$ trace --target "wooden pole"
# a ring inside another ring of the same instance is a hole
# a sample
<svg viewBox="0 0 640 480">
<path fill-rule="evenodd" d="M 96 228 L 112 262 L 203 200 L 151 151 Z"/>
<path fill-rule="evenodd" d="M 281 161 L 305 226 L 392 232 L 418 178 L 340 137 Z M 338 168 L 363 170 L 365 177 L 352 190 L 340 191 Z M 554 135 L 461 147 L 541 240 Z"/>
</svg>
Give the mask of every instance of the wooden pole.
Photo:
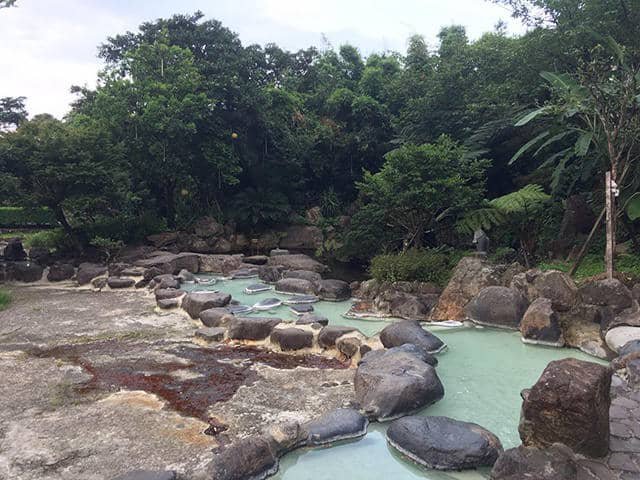
<svg viewBox="0 0 640 480">
<path fill-rule="evenodd" d="M 606 231 L 605 265 L 605 271 L 608 279 L 612 279 L 614 270 L 615 229 L 614 231 L 615 214 L 613 204 L 614 200 L 612 195 L 611 172 L 607 171 L 605 175 L 605 187 Z"/>
<path fill-rule="evenodd" d="M 592 228 L 576 259 L 574 263 L 569 272 L 570 277 L 574 275 L 581 263 L 598 228 L 602 221 L 604 217 L 606 212 L 606 208 L 603 208 Z"/>
</svg>

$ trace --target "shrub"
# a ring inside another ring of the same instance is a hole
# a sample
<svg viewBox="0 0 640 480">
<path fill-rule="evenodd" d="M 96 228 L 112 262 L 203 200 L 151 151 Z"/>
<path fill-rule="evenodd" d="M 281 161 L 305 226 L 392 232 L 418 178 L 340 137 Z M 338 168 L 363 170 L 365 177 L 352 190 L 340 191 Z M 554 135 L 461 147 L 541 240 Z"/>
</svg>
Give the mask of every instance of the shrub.
<svg viewBox="0 0 640 480">
<path fill-rule="evenodd" d="M 11 296 L 8 292 L 4 290 L 0 290 L 0 311 L 6 309 L 11 301 Z"/>
<path fill-rule="evenodd" d="M 55 225 L 57 222 L 51 210 L 44 208 L 6 207 L 0 207 L 0 227 L 11 228 L 45 226 Z"/>
<path fill-rule="evenodd" d="M 39 231 L 25 235 L 23 241 L 26 248 L 43 248 L 52 251 L 67 251 L 72 249 L 71 243 L 67 235 L 60 227 L 56 229 Z"/>
<path fill-rule="evenodd" d="M 413 281 L 432 282 L 442 287 L 448 281 L 452 268 L 459 259 L 461 254 L 438 249 L 424 250 L 413 249 L 399 254 L 384 254 L 376 256 L 372 260 L 370 270 L 373 277 L 379 281 Z"/>
</svg>

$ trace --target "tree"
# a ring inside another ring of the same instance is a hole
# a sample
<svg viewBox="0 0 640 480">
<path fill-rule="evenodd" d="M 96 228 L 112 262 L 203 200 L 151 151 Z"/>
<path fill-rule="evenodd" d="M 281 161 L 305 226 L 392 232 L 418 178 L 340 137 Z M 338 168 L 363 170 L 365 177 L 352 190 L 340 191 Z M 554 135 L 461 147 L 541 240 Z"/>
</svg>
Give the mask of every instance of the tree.
<svg viewBox="0 0 640 480">
<path fill-rule="evenodd" d="M 80 224 L 103 212 L 117 213 L 119 206 L 119 199 L 126 182 L 126 174 L 121 167 L 122 157 L 122 147 L 112 142 L 108 133 L 94 122 L 86 118 L 76 118 L 71 122 L 62 122 L 48 115 L 39 115 L 22 124 L 16 131 L 4 134 L 0 139 L 0 164 L 4 164 L 10 174 L 17 178 L 27 201 L 37 207 L 45 206 L 50 209 L 77 249 L 81 250 L 88 241 L 72 223 Z"/>
<path fill-rule="evenodd" d="M 484 174 L 489 162 L 466 156 L 463 148 L 445 135 L 432 144 L 416 145 L 408 144 L 390 152 L 385 157 L 385 162 L 380 171 L 376 173 L 366 172 L 363 180 L 357 184 L 365 210 L 378 212 L 376 216 L 384 223 L 384 230 L 390 231 L 398 246 L 399 243 L 403 251 L 413 247 L 422 247 L 425 242 L 425 235 L 437 228 L 439 223 L 447 219 L 451 221 L 464 211 L 480 202 L 484 189 Z M 372 255 L 378 252 L 372 251 Z"/>
<path fill-rule="evenodd" d="M 0 99 L 0 132 L 3 131 L 18 127 L 27 119 L 28 115 L 25 106 L 26 97 L 5 97 Z"/>
</svg>

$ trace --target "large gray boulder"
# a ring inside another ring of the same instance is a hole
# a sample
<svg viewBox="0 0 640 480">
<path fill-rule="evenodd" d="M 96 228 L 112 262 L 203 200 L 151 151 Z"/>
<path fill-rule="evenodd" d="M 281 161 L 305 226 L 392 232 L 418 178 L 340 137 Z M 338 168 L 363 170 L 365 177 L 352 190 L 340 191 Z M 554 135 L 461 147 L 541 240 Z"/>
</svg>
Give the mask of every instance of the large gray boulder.
<svg viewBox="0 0 640 480">
<path fill-rule="evenodd" d="M 494 480 L 522 480 L 526 479 L 537 480 L 577 480 L 578 470 L 578 464 L 572 451 L 561 443 L 542 449 L 520 446 L 506 451 L 499 457 L 492 470 L 490 478 Z"/>
<path fill-rule="evenodd" d="M 586 304 L 590 304 L 605 307 L 611 307 L 616 314 L 632 306 L 633 298 L 629 289 L 621 282 L 615 279 L 608 279 L 592 281 L 585 284 L 579 290 L 581 301 Z"/>
<path fill-rule="evenodd" d="M 557 443 L 563 443 L 576 452 L 591 457 L 600 457 L 606 455 L 609 449 L 609 421 L 611 370 L 608 366 L 569 358 L 562 360 L 550 362 L 534 386 L 522 392 L 523 402 L 519 430 L 523 445 L 535 447 L 547 447 Z"/>
<path fill-rule="evenodd" d="M 565 344 L 558 316 L 553 308 L 553 304 L 550 299 L 541 297 L 536 299 L 529 307 L 524 315 L 520 325 L 520 330 L 524 343 L 541 344 L 551 346 L 561 347 Z"/>
<path fill-rule="evenodd" d="M 327 279 L 317 282 L 318 287 L 317 294 L 321 299 L 331 301 L 341 301 L 348 300 L 351 296 L 351 290 L 348 283 L 340 280 L 332 279 Z"/>
<path fill-rule="evenodd" d="M 49 271 L 47 275 L 47 280 L 51 282 L 58 282 L 68 280 L 72 278 L 75 274 L 75 268 L 72 264 L 64 263 L 57 263 L 49 266 Z"/>
<path fill-rule="evenodd" d="M 238 269 L 243 262 L 243 255 L 239 254 L 235 255 L 209 254 L 202 254 L 198 256 L 199 262 L 199 273 L 214 273 L 226 275 L 231 271 Z"/>
<path fill-rule="evenodd" d="M 4 249 L 3 256 L 6 261 L 16 262 L 25 261 L 27 258 L 27 254 L 23 247 L 22 241 L 18 238 L 10 239 Z"/>
<path fill-rule="evenodd" d="M 322 246 L 323 240 L 324 239 L 322 231 L 319 227 L 313 226 L 294 225 L 287 228 L 283 237 L 280 242 L 280 247 L 284 249 L 301 250 L 309 250 L 314 251 Z"/>
<path fill-rule="evenodd" d="M 362 301 L 361 305 L 365 310 L 369 309 L 374 316 L 389 316 L 399 318 L 424 321 L 428 319 L 431 312 L 438 301 L 441 290 L 437 285 L 426 282 L 382 282 L 373 279 L 360 283 L 353 291 L 353 296 Z"/>
<path fill-rule="evenodd" d="M 327 326 L 329 321 L 327 317 L 316 313 L 310 312 L 311 313 L 306 313 L 302 315 L 297 319 L 296 324 L 299 325 L 309 325 L 318 324 L 323 326 Z"/>
<path fill-rule="evenodd" d="M 182 307 L 192 318 L 197 319 L 202 311 L 212 308 L 227 306 L 231 300 L 231 295 L 224 293 L 201 291 L 187 293 L 182 302 Z"/>
<path fill-rule="evenodd" d="M 293 351 L 313 347 L 313 333 L 307 330 L 292 327 L 290 328 L 279 328 L 272 331 L 270 338 L 272 343 L 278 344 L 282 351 Z"/>
<path fill-rule="evenodd" d="M 633 340 L 640 340 L 640 327 L 626 326 L 620 326 L 611 329 L 606 333 L 605 340 L 608 347 L 615 352 L 619 352 L 622 347 Z"/>
<path fill-rule="evenodd" d="M 313 283 L 318 282 L 322 280 L 322 276 L 318 273 L 313 271 L 301 270 L 290 270 L 284 272 L 284 278 L 294 278 L 303 279 Z"/>
<path fill-rule="evenodd" d="M 208 478 L 216 480 L 262 480 L 276 473 L 278 469 L 278 455 L 274 448 L 272 439 L 262 435 L 244 438 L 218 450 L 208 467 L 207 472 Z"/>
<path fill-rule="evenodd" d="M 268 283 L 275 283 L 282 279 L 285 268 L 279 265 L 260 265 L 258 271 L 258 275 L 261 281 Z"/>
<path fill-rule="evenodd" d="M 528 306 L 527 301 L 523 295 L 517 290 L 512 288 L 499 286 L 493 286 L 482 289 L 474 299 L 467 305 L 466 310 L 467 317 L 474 322 L 479 324 L 511 329 L 518 329 L 522 318 Z"/>
<path fill-rule="evenodd" d="M 372 351 L 366 354 L 361 361 L 356 371 L 354 384 L 356 400 L 364 414 L 371 419 L 382 421 L 401 417 L 440 400 L 444 395 L 444 388 L 438 376 L 434 367 L 424 362 L 415 354 L 398 349 Z"/>
<path fill-rule="evenodd" d="M 219 327 L 226 326 L 231 318 L 233 318 L 233 316 L 226 307 L 217 307 L 216 308 L 212 308 L 201 311 L 199 317 L 201 321 L 205 326 L 210 327 Z"/>
<path fill-rule="evenodd" d="M 165 252 L 157 252 L 157 254 L 145 259 L 138 260 L 133 264 L 138 267 L 149 268 L 155 267 L 167 274 L 176 274 L 185 269 L 192 273 L 198 273 L 200 268 L 200 255 L 196 253 L 187 252 L 176 254 Z"/>
<path fill-rule="evenodd" d="M 306 270 L 321 273 L 327 270 L 326 266 L 315 260 L 307 255 L 301 254 L 286 254 L 280 255 L 270 256 L 268 264 L 272 266 L 281 266 L 288 270 Z"/>
<path fill-rule="evenodd" d="M 425 467 L 440 470 L 462 470 L 493 466 L 503 450 L 501 443 L 497 436 L 477 424 L 459 421 L 448 417 L 424 416 L 408 416 L 393 421 L 387 431 L 387 440 L 392 447 L 415 462 Z"/>
<path fill-rule="evenodd" d="M 157 289 L 154 293 L 156 300 L 161 300 L 168 299 L 179 298 L 186 294 L 186 292 L 182 290 L 173 288 L 168 288 L 164 289 L 162 288 L 161 289 Z"/>
<path fill-rule="evenodd" d="M 462 320 L 466 319 L 465 306 L 483 289 L 490 286 L 508 286 L 515 275 L 523 271 L 523 267 L 517 264 L 507 265 L 496 265 L 477 257 L 463 257 L 453 271 L 451 278 L 441 295 L 435 308 L 431 315 L 431 321 Z"/>
<path fill-rule="evenodd" d="M 543 272 L 537 269 L 532 269 L 514 276 L 510 286 L 520 291 L 527 299 L 530 304 L 539 298 L 548 298 L 552 303 L 554 310 L 561 312 L 568 311 L 576 304 L 578 297 L 578 290 L 572 278 L 564 272 L 553 270 Z"/>
<path fill-rule="evenodd" d="M 317 446 L 329 444 L 343 440 L 356 438 L 366 435 L 368 424 L 368 419 L 355 409 L 340 408 L 329 412 L 303 426 L 308 433 L 306 444 L 308 446 Z"/>
<path fill-rule="evenodd" d="M 43 267 L 35 262 L 21 261 L 16 262 L 9 262 L 7 265 L 10 279 L 21 282 L 30 283 L 36 282 L 41 280 L 43 276 Z"/>
<path fill-rule="evenodd" d="M 233 340 L 250 340 L 255 341 L 265 339 L 270 336 L 276 325 L 280 324 L 282 319 L 270 317 L 231 317 L 227 324 L 228 329 L 227 333 L 229 338 Z"/>
<path fill-rule="evenodd" d="M 119 289 L 130 288 L 134 287 L 136 282 L 133 278 L 123 277 L 108 277 L 107 282 L 109 288 L 114 289 Z"/>
<path fill-rule="evenodd" d="M 275 289 L 278 292 L 289 294 L 299 294 L 314 295 L 316 292 L 316 288 L 315 284 L 307 280 L 299 278 L 284 278 L 276 282 Z"/>
<path fill-rule="evenodd" d="M 86 285 L 90 283 L 94 279 L 101 276 L 107 274 L 107 267 L 103 265 L 94 264 L 90 263 L 81 263 L 78 268 L 76 275 L 76 279 L 79 285 Z"/>
<path fill-rule="evenodd" d="M 410 320 L 405 320 L 399 322 L 393 323 L 384 328 L 380 334 L 380 339 L 383 345 L 387 348 L 397 347 L 406 344 L 412 344 L 424 349 L 427 353 L 436 353 L 442 351 L 447 346 L 436 336 L 422 328 L 418 321 Z"/>
<path fill-rule="evenodd" d="M 357 331 L 354 327 L 336 326 L 324 326 L 321 330 L 318 336 L 318 343 L 321 348 L 331 348 L 335 347 L 337 339 L 348 333 Z"/>
<path fill-rule="evenodd" d="M 162 274 L 153 278 L 149 285 L 152 289 L 178 289 L 180 286 L 180 280 L 178 277 L 171 274 Z"/>
</svg>

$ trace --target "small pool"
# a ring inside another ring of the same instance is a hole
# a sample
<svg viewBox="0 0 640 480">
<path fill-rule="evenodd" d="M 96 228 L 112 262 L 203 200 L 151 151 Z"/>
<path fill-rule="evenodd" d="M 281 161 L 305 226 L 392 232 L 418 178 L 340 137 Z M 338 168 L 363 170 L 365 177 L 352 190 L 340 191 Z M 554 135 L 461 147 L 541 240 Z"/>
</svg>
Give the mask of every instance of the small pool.
<svg viewBox="0 0 640 480">
<path fill-rule="evenodd" d="M 520 391 L 534 383 L 550 361 L 570 357 L 599 362 L 599 360 L 572 349 L 558 349 L 523 344 L 518 333 L 486 328 L 467 328 L 456 330 L 433 330 L 448 346 L 448 351 L 438 355 L 439 363 L 437 370 L 445 388 L 445 397 L 439 402 L 422 410 L 423 415 L 441 415 L 480 424 L 495 433 L 501 440 L 506 449 L 520 444 L 517 429 L 521 404 Z M 341 444 L 331 448 L 311 450 L 301 449 L 283 457 L 280 472 L 273 478 L 281 480 L 385 480 L 392 479 L 467 480 L 488 478 L 488 471 L 480 471 L 444 473 L 422 469 L 403 459 L 388 447 L 385 440 L 386 424 L 372 424 L 366 437 L 358 441 Z M 368 319 L 348 319 L 341 316 L 350 306 L 350 302 L 320 302 L 314 305 L 316 311 L 328 317 L 330 324 L 354 326 L 367 335 L 375 334 L 387 325 L 387 321 Z M 244 280 L 220 281 L 215 285 L 201 288 L 215 289 L 229 293 L 243 304 L 251 305 L 260 299 L 274 297 L 287 298 L 272 291 L 255 295 L 245 295 L 243 289 L 257 280 Z M 295 316 L 284 306 L 273 312 L 260 313 L 293 320 Z"/>
</svg>

